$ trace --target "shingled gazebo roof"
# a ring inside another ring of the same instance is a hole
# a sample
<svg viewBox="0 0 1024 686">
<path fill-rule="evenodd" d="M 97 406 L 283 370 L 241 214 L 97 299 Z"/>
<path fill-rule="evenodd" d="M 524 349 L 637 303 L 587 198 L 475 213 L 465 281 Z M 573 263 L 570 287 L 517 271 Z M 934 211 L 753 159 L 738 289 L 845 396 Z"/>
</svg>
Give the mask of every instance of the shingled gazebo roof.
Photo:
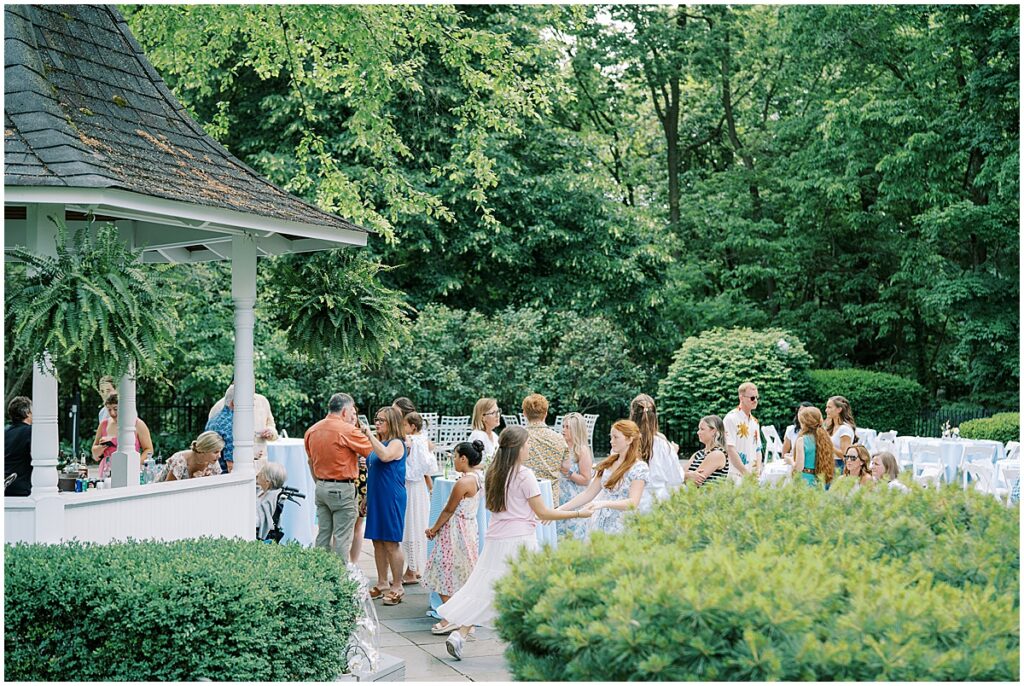
<svg viewBox="0 0 1024 686">
<path fill-rule="evenodd" d="M 279 242 L 277 252 L 318 249 L 337 243 L 365 245 L 367 230 L 290 195 L 235 158 L 190 117 L 148 61 L 121 15 L 110 6 L 6 5 L 5 10 L 5 188 L 8 207 L 34 202 L 60 202 L 68 208 L 142 222 L 137 246 L 212 244 L 242 230 L 254 230 Z M 185 234 L 158 238 L 157 227 L 180 226 Z"/>
</svg>

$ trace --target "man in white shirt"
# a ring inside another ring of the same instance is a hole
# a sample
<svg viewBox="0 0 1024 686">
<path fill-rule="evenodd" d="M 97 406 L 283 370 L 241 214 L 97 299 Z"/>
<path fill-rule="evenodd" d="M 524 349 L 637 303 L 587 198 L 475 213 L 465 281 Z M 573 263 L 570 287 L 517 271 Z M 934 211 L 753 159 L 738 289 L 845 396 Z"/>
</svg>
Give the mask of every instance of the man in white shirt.
<svg viewBox="0 0 1024 686">
<path fill-rule="evenodd" d="M 726 433 L 726 444 L 730 478 L 737 482 L 752 470 L 756 474 L 760 472 L 762 457 L 762 449 L 759 424 L 752 414 L 758 403 L 759 399 L 757 387 L 752 382 L 745 382 L 738 387 L 739 406 L 727 414 L 723 420 Z"/>
<path fill-rule="evenodd" d="M 262 468 L 266 458 L 266 441 L 274 441 L 278 439 L 275 422 L 268 399 L 264 396 L 257 393 L 254 397 L 253 419 L 254 431 L 254 465 L 257 472 Z M 211 420 L 222 410 L 225 404 L 225 398 L 221 398 L 210 411 L 209 416 Z M 233 383 L 225 394 L 226 398 L 233 389 Z"/>
</svg>

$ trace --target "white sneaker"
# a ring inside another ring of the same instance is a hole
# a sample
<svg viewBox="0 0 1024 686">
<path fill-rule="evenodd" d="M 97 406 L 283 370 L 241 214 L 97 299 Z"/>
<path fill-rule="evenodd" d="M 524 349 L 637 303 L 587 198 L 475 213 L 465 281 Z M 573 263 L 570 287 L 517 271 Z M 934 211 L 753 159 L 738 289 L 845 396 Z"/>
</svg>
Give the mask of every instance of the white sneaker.
<svg viewBox="0 0 1024 686">
<path fill-rule="evenodd" d="M 456 660 L 461 660 L 462 658 L 463 639 L 459 631 L 453 631 L 448 637 L 446 641 L 446 647 L 449 654 Z"/>
</svg>

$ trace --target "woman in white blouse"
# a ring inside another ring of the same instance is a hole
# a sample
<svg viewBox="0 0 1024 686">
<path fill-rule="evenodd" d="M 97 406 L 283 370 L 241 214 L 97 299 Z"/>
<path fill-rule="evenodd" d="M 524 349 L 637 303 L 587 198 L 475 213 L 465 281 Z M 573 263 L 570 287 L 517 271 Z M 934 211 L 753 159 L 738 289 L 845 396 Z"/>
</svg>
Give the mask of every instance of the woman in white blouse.
<svg viewBox="0 0 1024 686">
<path fill-rule="evenodd" d="M 498 435 L 495 429 L 499 425 L 501 416 L 497 401 L 493 398 L 480 398 L 474 406 L 471 422 L 473 430 L 468 438 L 469 442 L 479 440 L 484 445 L 483 458 L 483 466 L 487 467 L 498 446 Z"/>
<path fill-rule="evenodd" d="M 833 396 L 827 400 L 825 411 L 826 415 L 825 429 L 830 434 L 834 449 L 836 465 L 836 473 L 840 474 L 843 472 L 846 452 L 850 445 L 856 442 L 856 427 L 850 403 L 844 396 Z"/>
<path fill-rule="evenodd" d="M 668 497 L 683 484 L 683 475 L 678 456 L 678 445 L 669 442 L 665 436 L 659 432 L 656 408 L 653 398 L 646 394 L 639 394 L 630 403 L 630 419 L 640 428 L 639 445 L 640 458 L 650 466 L 650 480 L 648 489 L 654 499 L 661 500 Z"/>
</svg>

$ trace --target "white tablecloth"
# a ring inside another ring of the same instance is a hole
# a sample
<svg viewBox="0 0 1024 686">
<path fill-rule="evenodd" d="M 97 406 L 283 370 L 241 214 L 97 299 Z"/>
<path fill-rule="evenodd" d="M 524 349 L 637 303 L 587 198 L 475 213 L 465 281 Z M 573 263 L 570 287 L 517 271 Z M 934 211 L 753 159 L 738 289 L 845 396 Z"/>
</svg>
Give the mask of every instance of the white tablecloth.
<svg viewBox="0 0 1024 686">
<path fill-rule="evenodd" d="M 433 526 L 449 498 L 457 480 L 443 477 L 434 477 L 430 505 L 429 525 Z M 557 532 L 555 522 L 541 522 L 536 528 L 537 541 L 542 545 L 557 546 Z M 477 517 L 479 529 L 479 551 L 483 550 L 490 514 L 485 505 L 485 495 L 481 491 Z M 553 498 L 550 480 L 538 480 L 540 488 L 542 500 L 547 507 L 553 509 Z M 429 614 L 438 617 L 432 612 L 441 604 L 440 595 L 431 591 L 429 601 L 431 610 Z M 430 540 L 428 544 L 428 557 L 434 546 L 434 541 Z"/>
<path fill-rule="evenodd" d="M 269 462 L 282 464 L 287 472 L 286 486 L 294 488 L 307 496 L 297 502 L 284 502 L 280 525 L 285 535 L 281 543 L 296 541 L 306 547 L 311 547 L 315 539 L 316 526 L 315 483 L 309 469 L 303 440 L 296 438 L 283 438 L 267 443 L 267 458 Z"/>
</svg>

